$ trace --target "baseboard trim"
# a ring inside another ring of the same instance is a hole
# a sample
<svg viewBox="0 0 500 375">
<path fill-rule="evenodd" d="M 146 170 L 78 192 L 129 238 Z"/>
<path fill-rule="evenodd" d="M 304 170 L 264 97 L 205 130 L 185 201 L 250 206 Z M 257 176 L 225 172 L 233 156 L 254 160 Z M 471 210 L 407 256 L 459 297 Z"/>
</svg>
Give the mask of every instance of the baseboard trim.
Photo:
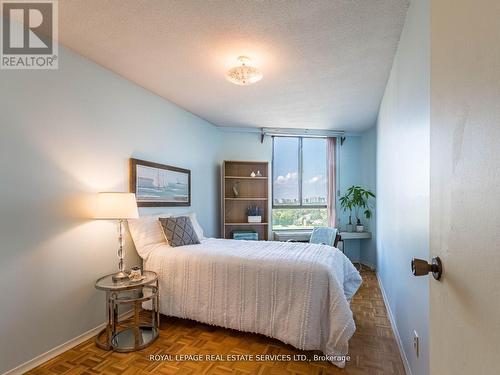
<svg viewBox="0 0 500 375">
<path fill-rule="evenodd" d="M 362 265 L 368 268 L 372 271 L 375 271 L 376 273 L 376 266 L 372 264 L 363 262 L 361 262 Z"/>
<path fill-rule="evenodd" d="M 370 271 L 376 272 L 376 267 L 373 265 L 362 262 L 356 261 L 355 262 L 351 262 L 355 265 L 362 265 L 362 267 L 369 270 Z"/>
<path fill-rule="evenodd" d="M 403 349 L 402 341 L 399 332 L 397 328 L 396 322 L 393 314 L 386 294 L 381 280 L 377 271 L 376 275 L 382 295 L 386 308 L 391 325 L 396 339 L 405 370 L 406 375 L 412 375 L 411 369 L 406 355 Z"/>
<path fill-rule="evenodd" d="M 98 326 L 66 342 L 34 358 L 4 373 L 3 375 L 19 375 L 23 374 L 32 369 L 46 362 L 68 350 L 91 338 L 96 335 L 101 330 L 106 326 L 106 323 L 103 323 Z M 120 319 L 127 319 L 133 315 L 133 311 L 127 311 L 119 316 Z"/>
</svg>

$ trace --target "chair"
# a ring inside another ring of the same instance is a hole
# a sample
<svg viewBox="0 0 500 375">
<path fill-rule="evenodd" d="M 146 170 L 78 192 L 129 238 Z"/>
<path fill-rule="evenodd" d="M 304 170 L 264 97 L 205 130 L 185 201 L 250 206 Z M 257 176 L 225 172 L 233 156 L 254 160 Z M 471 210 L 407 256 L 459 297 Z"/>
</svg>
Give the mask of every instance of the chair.
<svg viewBox="0 0 500 375">
<path fill-rule="evenodd" d="M 341 237 L 338 233 L 337 228 L 327 227 L 317 227 L 314 228 L 310 238 L 310 243 L 321 244 L 337 247 L 338 243 L 341 239 Z"/>
</svg>

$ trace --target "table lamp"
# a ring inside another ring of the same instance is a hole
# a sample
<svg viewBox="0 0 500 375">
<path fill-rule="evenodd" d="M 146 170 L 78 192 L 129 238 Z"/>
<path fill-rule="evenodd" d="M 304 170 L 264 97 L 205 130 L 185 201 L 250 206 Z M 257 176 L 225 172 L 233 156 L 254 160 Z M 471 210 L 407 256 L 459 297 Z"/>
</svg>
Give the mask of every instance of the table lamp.
<svg viewBox="0 0 500 375">
<path fill-rule="evenodd" d="M 97 197 L 97 204 L 95 216 L 96 219 L 118 220 L 119 232 L 118 240 L 119 242 L 119 246 L 117 254 L 119 259 L 118 272 L 112 276 L 113 282 L 119 282 L 128 279 L 128 274 L 124 272 L 123 249 L 124 242 L 123 233 L 123 223 L 125 219 L 139 218 L 135 194 L 131 193 L 113 192 L 100 192 Z"/>
</svg>

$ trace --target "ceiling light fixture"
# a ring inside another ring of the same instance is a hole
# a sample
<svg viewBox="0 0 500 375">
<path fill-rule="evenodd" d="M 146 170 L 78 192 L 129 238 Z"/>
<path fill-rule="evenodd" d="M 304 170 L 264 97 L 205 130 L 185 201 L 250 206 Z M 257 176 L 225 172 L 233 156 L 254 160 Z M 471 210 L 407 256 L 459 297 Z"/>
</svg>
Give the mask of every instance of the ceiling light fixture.
<svg viewBox="0 0 500 375">
<path fill-rule="evenodd" d="M 262 79 L 263 75 L 256 67 L 252 66 L 251 59 L 245 56 L 241 56 L 237 58 L 239 65 L 232 68 L 226 73 L 226 77 L 228 81 L 238 85 L 249 85 L 253 83 L 257 82 Z"/>
</svg>

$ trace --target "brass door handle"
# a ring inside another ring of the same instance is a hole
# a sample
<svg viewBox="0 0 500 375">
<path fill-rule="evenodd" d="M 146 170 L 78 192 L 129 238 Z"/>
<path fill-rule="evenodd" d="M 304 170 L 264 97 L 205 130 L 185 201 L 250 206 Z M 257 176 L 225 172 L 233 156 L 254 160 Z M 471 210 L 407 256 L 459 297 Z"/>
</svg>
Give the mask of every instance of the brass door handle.
<svg viewBox="0 0 500 375">
<path fill-rule="evenodd" d="M 412 272 L 414 276 L 421 276 L 426 275 L 431 272 L 433 276 L 438 281 L 441 277 L 443 269 L 442 267 L 442 263 L 439 257 L 433 257 L 430 265 L 426 260 L 414 258 L 412 259 L 411 264 Z"/>
</svg>

